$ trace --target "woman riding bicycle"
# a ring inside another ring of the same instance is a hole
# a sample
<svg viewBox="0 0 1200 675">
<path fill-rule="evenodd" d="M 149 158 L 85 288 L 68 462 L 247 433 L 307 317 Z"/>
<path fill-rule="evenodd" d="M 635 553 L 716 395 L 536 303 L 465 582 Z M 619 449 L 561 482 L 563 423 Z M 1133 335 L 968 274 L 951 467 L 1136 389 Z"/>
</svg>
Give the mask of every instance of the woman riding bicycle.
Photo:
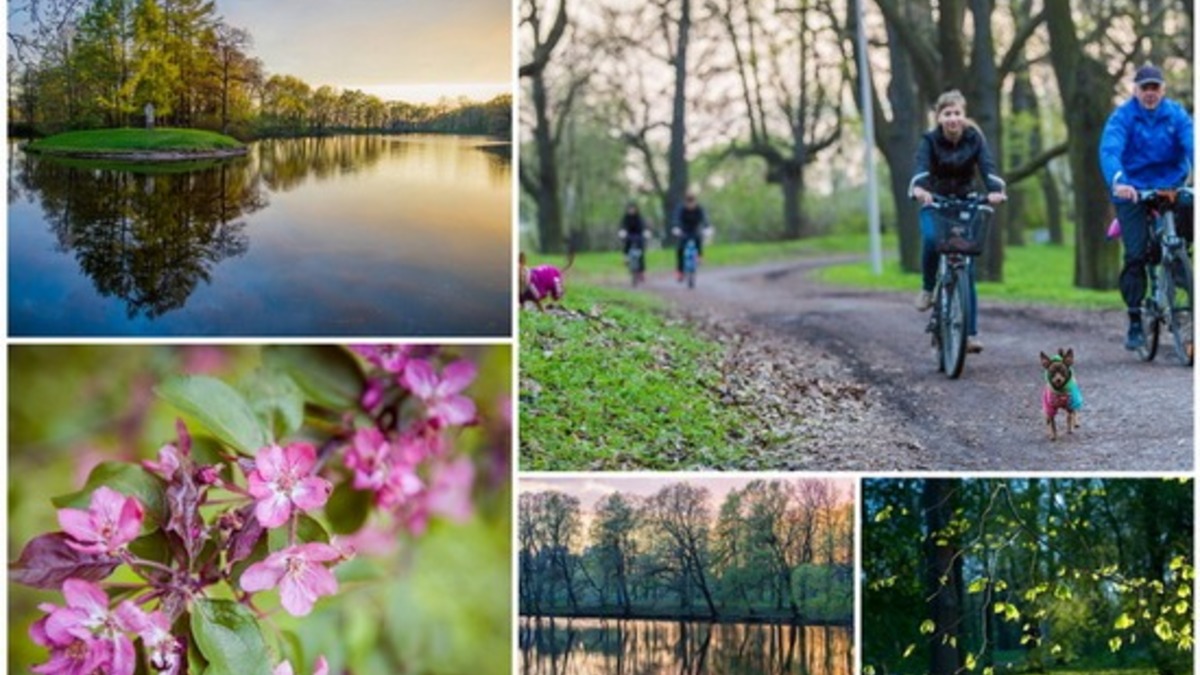
<svg viewBox="0 0 1200 675">
<path fill-rule="evenodd" d="M 920 311 L 931 309 L 938 264 L 936 233 L 932 205 L 935 195 L 961 197 L 977 191 L 976 176 L 981 175 L 986 186 L 988 202 L 995 205 L 1005 201 L 1005 184 L 998 174 L 984 137 L 978 126 L 965 115 L 967 101 L 957 89 L 942 93 L 935 105 L 937 126 L 922 135 L 915 160 L 915 174 L 910 183 L 910 196 L 921 203 L 920 220 L 922 236 L 922 290 L 917 299 L 916 308 Z M 982 344 L 977 338 L 977 302 L 973 267 L 970 284 L 967 352 L 974 353 L 982 352 Z"/>
<path fill-rule="evenodd" d="M 1138 189 L 1174 188 L 1184 184 L 1190 172 L 1194 144 L 1192 120 L 1184 106 L 1165 97 L 1166 89 L 1161 70 L 1152 65 L 1145 65 L 1135 72 L 1133 96 L 1113 111 L 1107 122 L 1100 143 L 1100 166 L 1110 188 L 1125 250 L 1124 265 L 1119 277 L 1119 287 L 1129 315 L 1129 327 L 1124 347 L 1129 350 L 1137 350 L 1145 344 L 1140 312 L 1147 285 L 1146 263 L 1150 247 L 1149 230 L 1150 208 L 1137 200 Z M 1176 203 L 1176 222 L 1180 235 L 1190 243 L 1193 235 L 1192 208 L 1190 204 Z"/>
<path fill-rule="evenodd" d="M 618 234 L 623 241 L 623 254 L 628 255 L 630 249 L 635 247 L 645 250 L 645 239 L 647 232 L 646 222 L 640 212 L 637 203 L 633 201 L 628 201 Z"/>
</svg>

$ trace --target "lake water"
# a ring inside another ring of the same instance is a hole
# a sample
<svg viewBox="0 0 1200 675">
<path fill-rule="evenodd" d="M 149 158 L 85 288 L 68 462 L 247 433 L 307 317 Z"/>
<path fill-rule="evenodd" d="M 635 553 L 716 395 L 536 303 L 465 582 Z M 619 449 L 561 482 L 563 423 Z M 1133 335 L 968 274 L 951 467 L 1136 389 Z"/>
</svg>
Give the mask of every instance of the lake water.
<svg viewBox="0 0 1200 675">
<path fill-rule="evenodd" d="M 747 624 L 716 624 L 697 622 L 597 619 L 535 619 L 522 617 L 519 630 L 521 675 L 640 675 L 654 673 L 737 675 L 850 675 L 852 669 L 851 630 L 842 627 Z"/>
<path fill-rule="evenodd" d="M 247 157 L 202 165 L 159 165 L 153 172 L 105 169 L 27 155 L 9 143 L 9 332 L 21 336 L 510 336 L 513 278 L 511 247 L 511 162 L 506 147 L 473 137 L 377 135 L 257 141 Z"/>
</svg>

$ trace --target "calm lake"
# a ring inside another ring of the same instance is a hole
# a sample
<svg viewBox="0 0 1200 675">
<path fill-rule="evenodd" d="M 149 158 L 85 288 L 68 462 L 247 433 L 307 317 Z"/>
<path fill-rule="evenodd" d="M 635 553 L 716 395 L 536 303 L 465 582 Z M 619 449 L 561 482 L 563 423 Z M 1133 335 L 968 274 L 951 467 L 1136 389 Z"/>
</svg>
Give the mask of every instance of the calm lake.
<svg viewBox="0 0 1200 675">
<path fill-rule="evenodd" d="M 15 336 L 503 336 L 512 334 L 511 165 L 507 147 L 479 137 L 374 135 L 261 141 L 253 144 L 248 157 L 216 162 L 156 166 L 152 172 L 95 168 L 95 164 L 38 158 L 9 145 L 9 332 Z"/>
<path fill-rule="evenodd" d="M 716 624 L 696 622 L 599 619 L 535 619 L 523 617 L 520 622 L 521 675 L 640 675 L 654 673 L 741 675 L 849 675 L 852 671 L 851 630 L 843 627 L 766 625 L 758 624 Z"/>
</svg>

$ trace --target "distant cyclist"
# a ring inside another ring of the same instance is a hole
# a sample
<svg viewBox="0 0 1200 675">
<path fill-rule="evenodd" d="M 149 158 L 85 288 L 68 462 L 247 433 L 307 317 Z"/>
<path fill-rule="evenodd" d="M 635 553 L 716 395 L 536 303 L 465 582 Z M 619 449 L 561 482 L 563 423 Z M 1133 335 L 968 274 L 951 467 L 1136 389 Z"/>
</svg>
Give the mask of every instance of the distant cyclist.
<svg viewBox="0 0 1200 675">
<path fill-rule="evenodd" d="M 698 203 L 696 196 L 693 191 L 688 191 L 683 202 L 675 211 L 672 217 L 672 232 L 678 239 L 676 254 L 677 281 L 682 282 L 684 278 L 684 252 L 688 241 L 694 241 L 697 249 L 697 261 L 702 260 L 704 232 L 711 228 L 706 212 Z"/>
<path fill-rule="evenodd" d="M 982 132 L 976 124 L 966 116 L 966 100 L 958 90 L 950 90 L 940 95 L 935 104 L 937 126 L 922 135 L 915 160 L 915 174 L 910 183 L 910 195 L 925 207 L 932 205 L 934 195 L 961 197 L 978 190 L 977 175 L 981 174 L 986 187 L 988 203 L 999 204 L 1005 200 L 1005 183 L 999 176 Z M 922 288 L 915 307 L 920 311 L 930 310 L 937 272 L 938 259 L 934 213 L 931 208 L 922 208 L 920 212 L 922 239 Z M 977 302 L 974 275 L 972 271 L 969 293 L 969 307 L 967 351 L 974 354 L 982 351 L 982 344 L 977 337 Z"/>
<path fill-rule="evenodd" d="M 1150 214 L 1146 204 L 1136 202 L 1138 190 L 1179 187 L 1184 184 L 1191 170 L 1194 142 L 1192 118 L 1182 105 L 1165 97 L 1166 89 L 1162 71 L 1148 63 L 1135 71 L 1133 96 L 1114 110 L 1107 121 L 1100 143 L 1100 166 L 1107 183 L 1110 187 L 1125 251 L 1123 268 L 1120 274 L 1119 287 L 1128 312 L 1129 325 L 1125 346 L 1129 350 L 1137 350 L 1145 344 L 1140 312 L 1147 285 L 1146 263 L 1150 252 L 1149 224 Z M 1179 234 L 1190 243 L 1193 236 L 1193 214 L 1191 204 L 1176 206 L 1176 221 Z"/>
<path fill-rule="evenodd" d="M 627 204 L 619 232 L 619 236 L 623 241 L 623 254 L 628 255 L 630 250 L 635 246 L 645 252 L 645 243 L 648 233 L 647 225 L 639 210 L 637 203 L 631 200 Z M 645 270 L 643 255 L 641 272 Z"/>
</svg>

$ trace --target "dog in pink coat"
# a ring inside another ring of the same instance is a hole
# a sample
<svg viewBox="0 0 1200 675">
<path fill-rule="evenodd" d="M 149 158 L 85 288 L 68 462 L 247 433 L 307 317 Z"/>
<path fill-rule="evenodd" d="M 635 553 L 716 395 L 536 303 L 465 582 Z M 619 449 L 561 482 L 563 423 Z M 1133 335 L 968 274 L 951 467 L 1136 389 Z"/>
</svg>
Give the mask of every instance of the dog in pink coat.
<svg viewBox="0 0 1200 675">
<path fill-rule="evenodd" d="M 519 277 L 520 281 L 519 302 L 522 307 L 529 301 L 534 302 L 540 311 L 544 311 L 543 300 L 551 300 L 560 304 L 565 293 L 564 274 L 573 264 L 573 254 L 569 254 L 567 266 L 561 269 L 549 264 L 541 265 L 531 268 L 527 266 L 525 253 L 521 252 L 519 256 Z"/>
</svg>

